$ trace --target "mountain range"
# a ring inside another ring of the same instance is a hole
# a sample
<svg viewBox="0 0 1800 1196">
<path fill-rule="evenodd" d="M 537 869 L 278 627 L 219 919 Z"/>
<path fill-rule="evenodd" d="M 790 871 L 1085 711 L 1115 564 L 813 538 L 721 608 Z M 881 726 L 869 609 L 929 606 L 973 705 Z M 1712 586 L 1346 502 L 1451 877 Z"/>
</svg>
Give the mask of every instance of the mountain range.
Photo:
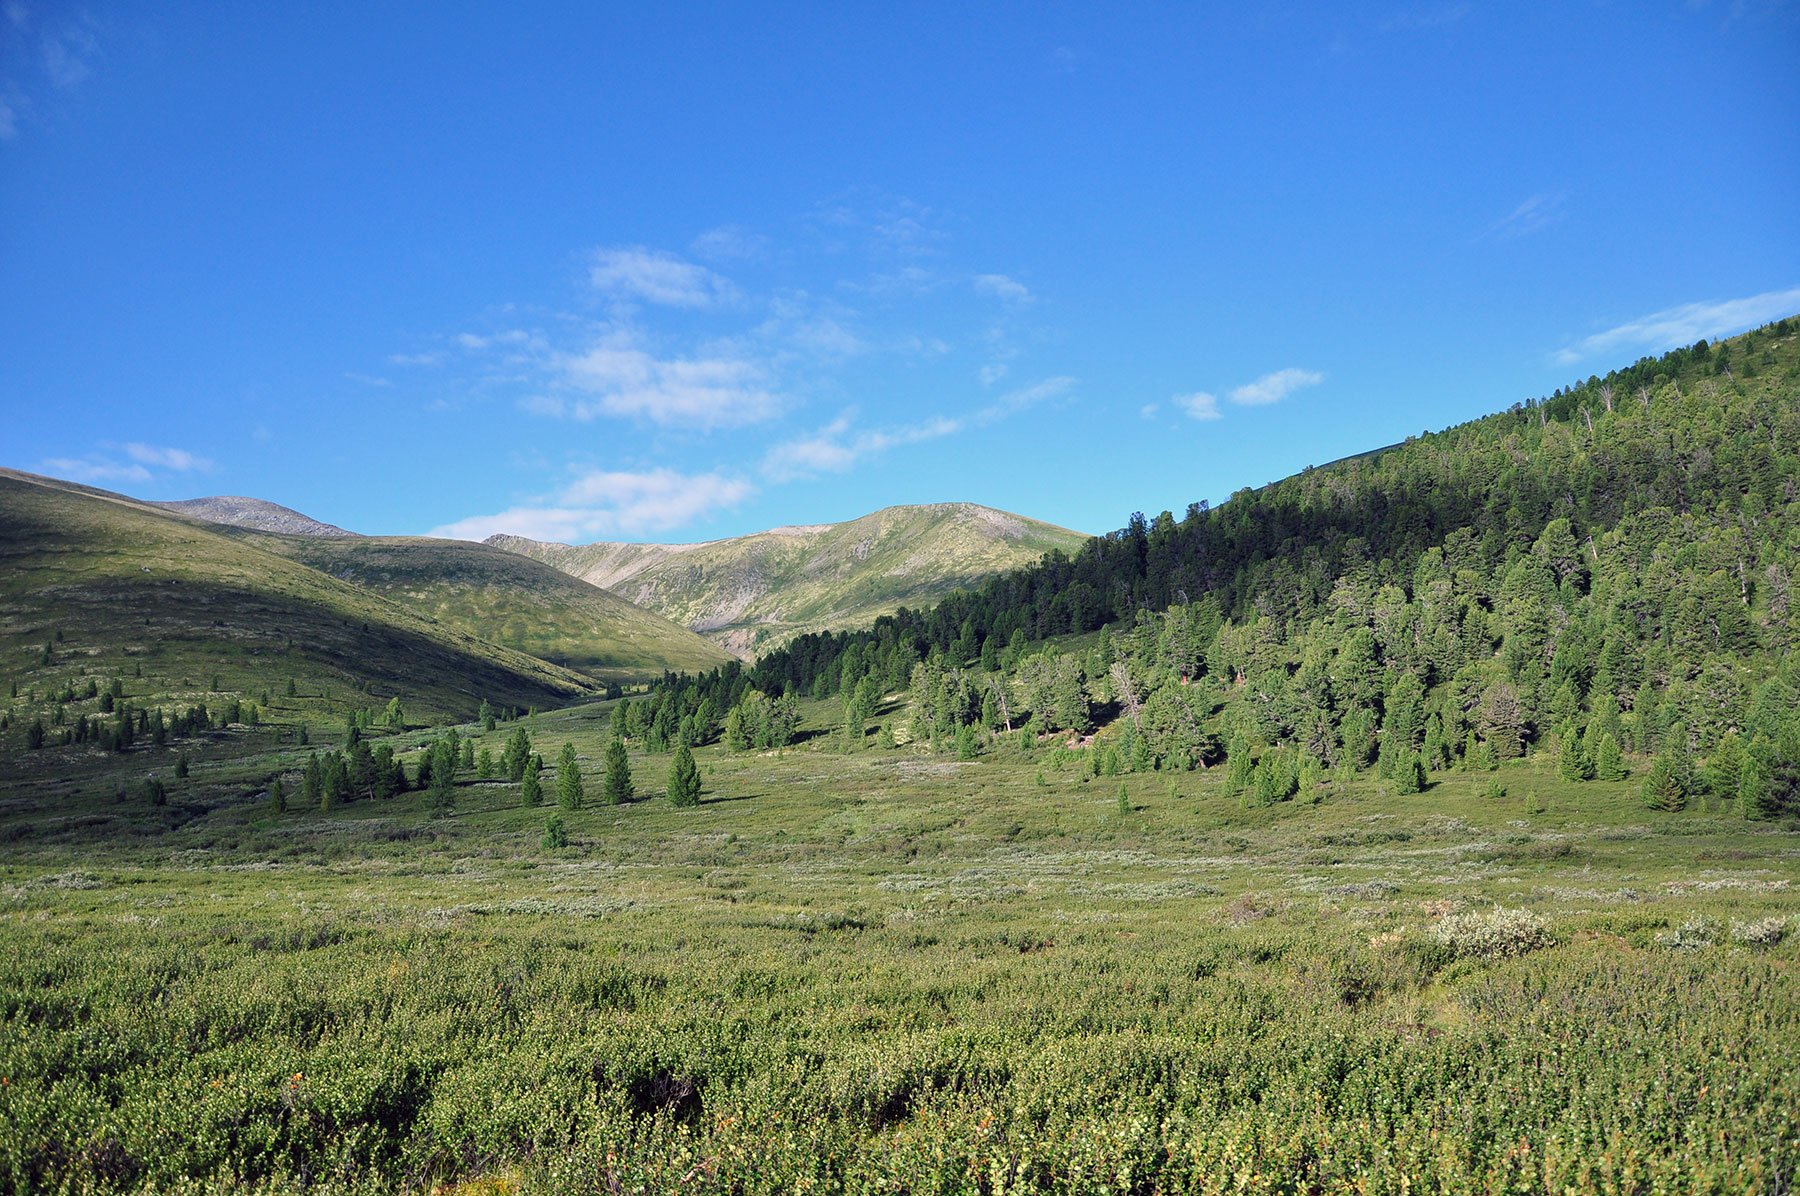
<svg viewBox="0 0 1800 1196">
<path fill-rule="evenodd" d="M 571 546 L 506 535 L 491 536 L 485 543 L 546 563 L 696 630 L 742 658 L 752 658 L 803 633 L 863 626 L 902 607 L 922 607 L 1001 572 L 1031 564 L 1049 552 L 1075 552 L 1088 538 L 1085 534 L 968 502 L 889 507 L 847 522 L 775 528 L 751 535 L 697 544 L 597 543 Z"/>
</svg>

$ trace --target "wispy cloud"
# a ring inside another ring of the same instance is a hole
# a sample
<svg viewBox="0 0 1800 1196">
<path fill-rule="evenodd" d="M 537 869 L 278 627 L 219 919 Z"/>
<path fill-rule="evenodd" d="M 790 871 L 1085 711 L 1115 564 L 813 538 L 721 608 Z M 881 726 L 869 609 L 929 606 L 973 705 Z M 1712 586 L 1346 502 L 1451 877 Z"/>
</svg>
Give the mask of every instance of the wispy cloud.
<svg viewBox="0 0 1800 1196">
<path fill-rule="evenodd" d="M 771 387 L 765 365 L 746 357 L 721 355 L 664 358 L 646 351 L 631 331 L 614 330 L 579 351 L 552 355 L 551 369 L 561 392 L 530 397 L 522 403 L 529 412 L 587 421 L 601 415 L 638 419 L 662 426 L 706 430 L 747 425 L 773 418 L 784 410 L 787 402 Z"/>
<path fill-rule="evenodd" d="M 178 448 L 156 446 L 134 442 L 123 446 L 126 455 L 133 461 L 145 466 L 162 468 L 178 472 L 188 472 L 192 471 L 209 472 L 214 467 L 211 460 Z"/>
<path fill-rule="evenodd" d="M 143 465 L 123 463 L 102 457 L 91 456 L 83 458 L 47 458 L 39 466 L 48 475 L 81 482 L 112 481 L 148 482 L 154 476 Z"/>
<path fill-rule="evenodd" d="M 1416 7 L 1395 13 L 1382 23 L 1382 28 L 1388 32 L 1401 32 L 1418 31 L 1439 28 L 1461 22 L 1472 14 L 1471 4 L 1459 2 Z"/>
<path fill-rule="evenodd" d="M 774 446 L 764 456 L 761 467 L 762 475 L 772 482 L 784 482 L 831 473 L 848 472 L 859 459 L 894 447 L 938 439 L 959 432 L 965 424 L 961 421 L 940 416 L 917 424 L 887 429 L 852 432 L 854 413 L 846 412 L 811 435 Z"/>
<path fill-rule="evenodd" d="M 971 428 L 988 426 L 1038 405 L 1068 395 L 1076 385 L 1075 378 L 1060 375 L 1010 392 L 960 418 L 938 416 L 916 423 L 892 428 L 859 431 L 854 429 L 855 411 L 844 412 L 829 424 L 810 435 L 776 445 L 765 454 L 760 468 L 764 477 L 774 483 L 849 471 L 860 459 L 897 447 L 945 438 Z"/>
<path fill-rule="evenodd" d="M 179 473 L 210 472 L 214 467 L 212 460 L 183 449 L 134 442 L 125 444 L 103 444 L 100 451 L 80 457 L 59 457 L 45 459 L 39 467 L 48 474 L 80 482 L 148 482 L 154 480 L 158 471 Z"/>
<path fill-rule="evenodd" d="M 753 484 L 715 472 L 691 476 L 665 468 L 641 472 L 592 470 L 581 473 L 563 489 L 538 503 L 517 506 L 496 514 L 473 516 L 433 529 L 429 535 L 478 541 L 501 532 L 539 540 L 578 543 L 613 535 L 634 536 L 676 529 L 738 504 L 756 492 Z"/>
<path fill-rule="evenodd" d="M 1192 419 L 1203 421 L 1217 420 L 1223 417 L 1218 405 L 1218 400 L 1215 395 L 1207 392 L 1194 392 L 1188 394 L 1172 396 L 1171 403 Z"/>
<path fill-rule="evenodd" d="M 974 276 L 972 283 L 977 293 L 996 298 L 1007 304 L 1024 304 L 1032 302 L 1034 297 L 1031 291 L 1024 285 L 1004 274 L 979 274 Z"/>
<path fill-rule="evenodd" d="M 1562 217 L 1564 196 L 1560 193 L 1546 193 L 1531 196 L 1522 202 L 1503 218 L 1488 227 L 1481 235 L 1486 238 L 1516 239 L 1532 235 L 1559 221 Z"/>
<path fill-rule="evenodd" d="M 639 246 L 600 248 L 592 254 L 588 280 L 595 289 L 614 299 L 685 308 L 709 307 L 729 299 L 735 293 L 729 281 L 705 267 L 668 253 Z"/>
<path fill-rule="evenodd" d="M 41 43 L 41 59 L 44 71 L 54 86 L 63 89 L 74 88 L 92 74 L 92 62 L 99 52 L 99 41 L 91 24 L 85 17 L 81 22 L 68 24 L 53 32 L 46 32 Z"/>
<path fill-rule="evenodd" d="M 1229 396 L 1233 403 L 1249 406 L 1259 406 L 1277 403 L 1295 391 L 1320 384 L 1324 379 L 1323 373 L 1297 368 L 1286 368 L 1263 376 L 1250 383 L 1233 390 Z"/>
<path fill-rule="evenodd" d="M 1733 299 L 1693 303 L 1659 311 L 1591 335 L 1552 354 L 1558 365 L 1571 365 L 1593 356 L 1612 355 L 1634 350 L 1643 354 L 1657 353 L 1700 340 L 1729 335 L 1800 312 L 1800 287 Z"/>
<path fill-rule="evenodd" d="M 735 224 L 727 224 L 706 230 L 694 238 L 689 249 L 697 256 L 715 261 L 760 261 L 767 257 L 770 249 L 769 238 Z"/>
</svg>

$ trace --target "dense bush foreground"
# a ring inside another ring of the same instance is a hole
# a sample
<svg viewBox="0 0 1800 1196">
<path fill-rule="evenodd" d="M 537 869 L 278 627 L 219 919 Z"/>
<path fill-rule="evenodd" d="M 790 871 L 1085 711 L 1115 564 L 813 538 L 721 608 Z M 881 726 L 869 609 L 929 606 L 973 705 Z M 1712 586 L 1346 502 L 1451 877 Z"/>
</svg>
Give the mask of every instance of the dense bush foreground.
<svg viewBox="0 0 1800 1196">
<path fill-rule="evenodd" d="M 1792 832 L 1701 811 L 1647 816 L 1631 784 L 1563 786 L 1541 761 L 1501 770 L 1534 804 L 1484 796 L 1461 774 L 1404 799 L 1368 783 L 1313 807 L 1243 810 L 1212 771 L 1178 792 L 1134 776 L 1124 814 L 1115 785 L 995 757 L 964 766 L 880 755 L 725 756 L 708 749 L 706 801 L 695 811 L 652 802 L 567 812 L 573 847 L 539 848 L 543 812 L 521 809 L 509 788 L 460 796 L 455 817 L 430 819 L 399 802 L 325 826 L 226 811 L 139 848 L 41 845 L 0 868 L 0 1187 L 10 1190 L 415 1190 L 516 1191 L 1621 1192 L 1782 1190 L 1800 1161 L 1800 1006 L 1791 918 Z M 605 721 L 571 715 L 564 728 L 600 741 Z"/>
</svg>

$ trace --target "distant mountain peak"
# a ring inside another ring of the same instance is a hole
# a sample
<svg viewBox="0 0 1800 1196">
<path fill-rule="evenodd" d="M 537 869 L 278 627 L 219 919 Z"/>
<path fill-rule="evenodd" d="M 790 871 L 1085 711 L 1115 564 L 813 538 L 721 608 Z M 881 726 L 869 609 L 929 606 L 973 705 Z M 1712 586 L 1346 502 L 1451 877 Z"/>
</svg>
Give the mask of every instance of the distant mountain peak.
<svg viewBox="0 0 1800 1196">
<path fill-rule="evenodd" d="M 901 606 L 930 605 L 949 592 L 1005 570 L 1030 564 L 1052 549 L 1071 551 L 1088 538 L 1081 533 L 970 502 L 890 506 L 846 522 L 785 526 L 721 540 L 689 544 L 601 543 L 574 545 L 540 542 L 505 534 L 488 537 L 486 544 L 542 561 L 698 631 L 741 656 L 752 657 L 806 631 L 863 626 Z"/>
<path fill-rule="evenodd" d="M 354 538 L 359 534 L 314 519 L 284 506 L 264 500 L 243 496 L 214 496 L 185 500 L 156 502 L 151 505 L 207 522 L 273 533 L 328 538 Z"/>
</svg>

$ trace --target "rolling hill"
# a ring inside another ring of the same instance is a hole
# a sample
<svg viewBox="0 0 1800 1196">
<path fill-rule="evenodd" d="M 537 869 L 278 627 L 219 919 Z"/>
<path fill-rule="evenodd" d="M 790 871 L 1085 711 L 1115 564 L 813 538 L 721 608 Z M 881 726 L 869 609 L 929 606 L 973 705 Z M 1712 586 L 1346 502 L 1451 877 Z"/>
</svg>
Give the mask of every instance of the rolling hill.
<svg viewBox="0 0 1800 1196">
<path fill-rule="evenodd" d="M 680 545 L 606 543 L 572 546 L 503 535 L 489 537 L 487 544 L 549 564 L 694 629 L 742 657 L 753 657 L 805 632 L 862 626 L 903 606 L 929 605 L 949 592 L 1034 561 L 1053 550 L 1073 551 L 1088 539 L 1084 534 L 971 503 L 894 506 L 845 523 L 786 527 L 731 539 Z"/>
<path fill-rule="evenodd" d="M 657 677 L 667 670 L 701 672 L 730 660 L 729 653 L 691 631 L 601 588 L 542 563 L 486 545 L 428 538 L 254 534 L 235 530 L 233 537 L 381 595 L 469 634 L 608 681 L 631 681 Z"/>
<path fill-rule="evenodd" d="M 0 470 L 0 656 L 21 691 L 87 677 L 131 676 L 134 697 L 212 703 L 213 695 L 278 690 L 290 678 L 301 695 L 354 705 L 396 695 L 421 712 L 467 716 L 484 699 L 516 707 L 560 703 L 591 690 L 591 679 L 510 648 L 502 647 L 227 532 L 122 496 L 10 470 Z"/>
<path fill-rule="evenodd" d="M 359 534 L 311 518 L 290 508 L 264 500 L 242 496 L 213 496 L 187 500 L 156 502 L 147 504 L 212 523 L 259 531 L 311 537 L 354 537 Z"/>
</svg>

